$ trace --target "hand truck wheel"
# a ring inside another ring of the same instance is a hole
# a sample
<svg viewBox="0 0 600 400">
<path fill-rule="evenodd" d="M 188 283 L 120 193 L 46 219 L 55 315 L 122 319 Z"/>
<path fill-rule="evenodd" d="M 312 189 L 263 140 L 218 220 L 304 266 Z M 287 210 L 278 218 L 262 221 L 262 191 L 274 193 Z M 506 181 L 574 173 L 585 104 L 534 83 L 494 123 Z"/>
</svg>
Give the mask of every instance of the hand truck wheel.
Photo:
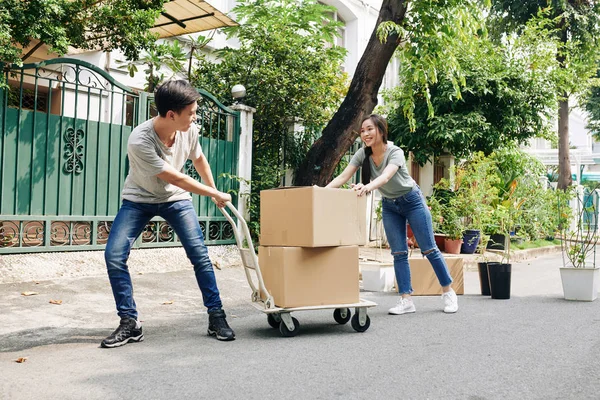
<svg viewBox="0 0 600 400">
<path fill-rule="evenodd" d="M 293 317 L 291 317 L 294 327 L 294 329 L 290 331 L 287 326 L 283 320 L 280 323 L 279 328 L 280 334 L 284 337 L 293 337 L 297 335 L 299 331 L 300 327 L 300 325 L 297 319 Z"/>
<path fill-rule="evenodd" d="M 335 321 L 339 324 L 343 325 L 350 321 L 352 315 L 350 309 L 346 308 L 339 308 L 334 310 L 333 316 Z"/>
<path fill-rule="evenodd" d="M 358 313 L 356 313 L 352 316 L 351 323 L 351 324 L 354 330 L 358 332 L 365 332 L 370 326 L 370 319 L 368 315 L 366 317 L 365 324 L 361 326 L 359 321 L 359 317 Z"/>
<path fill-rule="evenodd" d="M 278 315 L 280 314 L 269 314 L 268 313 L 267 318 L 268 323 L 272 328 L 277 329 L 279 328 L 281 321 L 281 317 Z"/>
</svg>

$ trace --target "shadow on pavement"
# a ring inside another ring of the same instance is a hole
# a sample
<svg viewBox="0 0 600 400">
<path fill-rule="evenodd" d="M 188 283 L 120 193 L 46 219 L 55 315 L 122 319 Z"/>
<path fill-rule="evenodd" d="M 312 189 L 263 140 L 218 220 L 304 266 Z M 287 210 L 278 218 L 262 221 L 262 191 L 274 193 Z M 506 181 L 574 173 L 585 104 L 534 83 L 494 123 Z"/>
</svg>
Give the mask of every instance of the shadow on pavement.
<svg viewBox="0 0 600 400">
<path fill-rule="evenodd" d="M 35 329 L 25 330 L 5 335 L 0 336 L 0 353 L 15 352 L 42 346 L 57 344 L 96 343 L 99 345 L 102 340 L 110 333 L 107 329 L 77 329 L 46 327 L 41 327 Z"/>
</svg>

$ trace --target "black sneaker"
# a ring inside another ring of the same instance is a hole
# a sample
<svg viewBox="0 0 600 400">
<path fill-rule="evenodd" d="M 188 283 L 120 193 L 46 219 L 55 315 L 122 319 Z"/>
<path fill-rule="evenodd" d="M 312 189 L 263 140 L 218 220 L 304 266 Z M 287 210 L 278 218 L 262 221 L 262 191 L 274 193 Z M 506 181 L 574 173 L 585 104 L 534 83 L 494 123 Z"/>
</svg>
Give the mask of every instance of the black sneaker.
<svg viewBox="0 0 600 400">
<path fill-rule="evenodd" d="M 226 320 L 226 313 L 222 310 L 218 310 L 209 313 L 209 321 L 208 334 L 212 336 L 216 336 L 217 340 L 228 341 L 235 339 L 235 335 L 233 331 L 229 326 Z"/>
<path fill-rule="evenodd" d="M 102 341 L 101 347 L 108 348 L 118 347 L 126 344 L 129 342 L 140 342 L 144 340 L 144 337 L 142 331 L 142 327 L 136 328 L 137 322 L 134 318 L 122 318 L 119 327 L 109 336 Z"/>
</svg>

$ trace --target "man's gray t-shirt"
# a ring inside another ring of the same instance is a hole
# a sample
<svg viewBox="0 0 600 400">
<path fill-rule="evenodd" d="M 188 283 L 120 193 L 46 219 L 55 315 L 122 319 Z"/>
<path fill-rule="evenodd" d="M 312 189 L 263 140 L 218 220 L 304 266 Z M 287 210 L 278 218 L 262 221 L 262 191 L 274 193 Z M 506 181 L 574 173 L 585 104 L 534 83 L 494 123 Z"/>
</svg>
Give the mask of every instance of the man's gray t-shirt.
<svg viewBox="0 0 600 400">
<path fill-rule="evenodd" d="M 171 165 L 175 170 L 183 172 L 183 168 L 187 160 L 195 160 L 203 154 L 198 139 L 198 127 L 193 123 L 188 131 L 178 131 L 175 136 L 175 141 L 171 147 L 167 147 L 160 139 L 154 129 L 152 119 L 141 124 L 134 129 L 129 137 L 128 144 L 129 172 L 124 184 L 122 195 L 123 199 L 139 203 L 160 203 L 191 199 L 190 193 L 155 176 L 165 171 L 167 164 Z"/>
<path fill-rule="evenodd" d="M 397 198 L 411 191 L 416 184 L 410 175 L 406 166 L 406 162 L 403 150 L 394 145 L 388 144 L 382 162 L 378 167 L 374 163 L 372 157 L 370 157 L 371 179 L 373 180 L 380 176 L 389 164 L 399 166 L 398 170 L 389 181 L 378 189 L 381 193 L 383 197 L 390 198 Z M 350 161 L 350 165 L 361 167 L 365 157 L 365 153 L 364 148 L 360 148 L 354 155 Z"/>
</svg>

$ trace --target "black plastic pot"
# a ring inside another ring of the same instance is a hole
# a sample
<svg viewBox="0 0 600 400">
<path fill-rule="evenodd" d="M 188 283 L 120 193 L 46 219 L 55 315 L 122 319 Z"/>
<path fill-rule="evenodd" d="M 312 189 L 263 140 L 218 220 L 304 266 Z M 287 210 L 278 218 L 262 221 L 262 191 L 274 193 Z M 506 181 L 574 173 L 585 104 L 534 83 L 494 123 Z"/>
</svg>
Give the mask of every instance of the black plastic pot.
<svg viewBox="0 0 600 400">
<path fill-rule="evenodd" d="M 466 230 L 463 235 L 463 243 L 461 246 L 461 253 L 466 254 L 473 254 L 477 248 L 480 238 L 480 230 Z"/>
<path fill-rule="evenodd" d="M 488 263 L 488 273 L 489 285 L 492 299 L 510 299 L 511 277 L 512 264 Z"/>
<path fill-rule="evenodd" d="M 511 237 L 510 241 L 512 242 L 510 243 L 521 244 L 524 242 L 524 239 L 521 237 Z"/>
<path fill-rule="evenodd" d="M 491 236 L 490 234 L 490 239 L 487 244 L 487 249 L 498 250 L 505 250 L 505 235 L 501 234 L 492 234 Z"/>
<path fill-rule="evenodd" d="M 488 264 L 500 264 L 497 262 L 479 262 L 478 265 L 479 278 L 480 282 L 481 295 L 487 296 L 491 295 L 489 282 L 488 271 Z"/>
</svg>

